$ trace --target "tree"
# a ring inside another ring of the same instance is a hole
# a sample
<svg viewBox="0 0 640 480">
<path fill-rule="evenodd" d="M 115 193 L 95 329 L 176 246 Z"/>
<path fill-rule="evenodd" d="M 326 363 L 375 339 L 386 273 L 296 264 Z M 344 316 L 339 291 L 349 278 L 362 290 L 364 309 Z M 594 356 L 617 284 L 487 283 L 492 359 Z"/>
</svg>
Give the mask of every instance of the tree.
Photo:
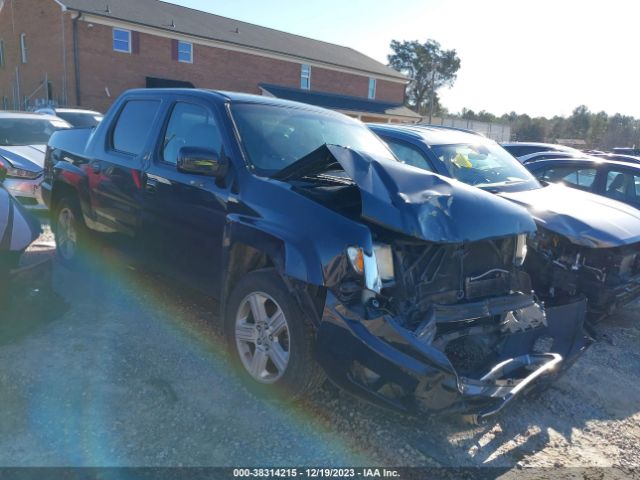
<svg viewBox="0 0 640 480">
<path fill-rule="evenodd" d="M 451 87 L 457 78 L 457 73 L 460 67 L 460 60 L 455 50 L 443 50 L 438 42 L 434 40 L 428 40 L 423 44 L 417 41 L 399 41 L 393 40 L 390 46 L 393 52 L 388 58 L 390 66 L 408 76 L 411 80 L 407 92 L 408 105 L 415 108 L 417 112 L 424 115 L 428 110 L 430 117 L 435 111 L 435 104 L 434 100 L 437 90 L 445 86 Z"/>
</svg>

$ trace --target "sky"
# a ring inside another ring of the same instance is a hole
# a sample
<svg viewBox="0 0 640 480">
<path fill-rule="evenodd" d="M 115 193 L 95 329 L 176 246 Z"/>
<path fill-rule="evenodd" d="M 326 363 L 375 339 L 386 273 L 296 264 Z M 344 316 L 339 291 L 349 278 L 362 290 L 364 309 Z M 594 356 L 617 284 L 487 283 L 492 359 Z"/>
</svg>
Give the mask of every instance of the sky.
<svg viewBox="0 0 640 480">
<path fill-rule="evenodd" d="M 640 116 L 639 76 L 640 72 L 640 2 L 633 0 L 510 0 L 326 0 L 316 1 L 284 0 L 173 0 L 171 2 L 224 16 L 354 48 L 386 65 L 391 40 L 437 40 L 445 49 L 455 49 L 461 60 L 461 68 L 453 88 L 439 91 L 443 106 L 455 113 L 466 107 L 477 112 L 483 110 L 499 115 L 513 111 L 538 116 L 570 115 L 574 108 L 584 103 L 591 110 Z"/>
</svg>

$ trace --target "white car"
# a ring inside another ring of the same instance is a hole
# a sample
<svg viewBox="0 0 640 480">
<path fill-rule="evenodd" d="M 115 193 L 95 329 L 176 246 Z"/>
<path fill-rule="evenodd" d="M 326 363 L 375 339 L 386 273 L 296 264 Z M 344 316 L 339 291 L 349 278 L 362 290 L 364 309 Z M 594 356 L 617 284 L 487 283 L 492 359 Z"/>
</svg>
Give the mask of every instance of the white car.
<svg viewBox="0 0 640 480">
<path fill-rule="evenodd" d="M 13 112 L 0 112 L 0 168 L 6 171 L 6 179 L 3 185 L 9 192 L 14 197 L 24 206 L 35 209 L 47 209 L 42 199 L 40 186 L 42 182 L 46 147 L 49 137 L 57 130 L 72 128 L 69 123 L 55 116 L 31 113 Z"/>
</svg>

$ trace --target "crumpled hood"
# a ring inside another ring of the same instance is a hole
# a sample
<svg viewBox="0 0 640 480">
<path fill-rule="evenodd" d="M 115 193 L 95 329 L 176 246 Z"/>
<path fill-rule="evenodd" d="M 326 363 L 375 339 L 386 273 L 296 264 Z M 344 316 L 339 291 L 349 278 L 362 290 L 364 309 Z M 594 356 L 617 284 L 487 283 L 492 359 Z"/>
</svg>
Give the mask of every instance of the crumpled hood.
<svg viewBox="0 0 640 480">
<path fill-rule="evenodd" d="M 463 243 L 533 232 L 536 228 L 533 220 L 526 210 L 487 192 L 441 176 L 395 161 L 373 157 L 365 153 L 332 145 L 324 145 L 278 174 L 275 178 L 289 180 L 326 172 L 336 168 L 338 163 L 359 188 L 362 200 L 362 216 L 371 222 L 414 237 L 437 243 Z"/>
<path fill-rule="evenodd" d="M 640 242 L 640 211 L 619 202 L 572 188 L 559 185 L 551 185 L 544 188 L 518 192 L 503 192 L 498 195 L 527 208 L 540 226 L 567 238 L 574 244 L 592 248 L 606 248 L 622 246 Z"/>
<path fill-rule="evenodd" d="M 13 167 L 35 172 L 43 171 L 45 158 L 46 146 L 44 145 L 31 145 L 27 146 L 4 146 L 0 147 L 0 156 L 6 159 L 11 163 Z"/>
<path fill-rule="evenodd" d="M 33 217 L 0 185 L 0 252 L 4 252 L 8 251 L 19 252 L 27 248 L 40 234 L 41 228 L 37 220 Z"/>
</svg>

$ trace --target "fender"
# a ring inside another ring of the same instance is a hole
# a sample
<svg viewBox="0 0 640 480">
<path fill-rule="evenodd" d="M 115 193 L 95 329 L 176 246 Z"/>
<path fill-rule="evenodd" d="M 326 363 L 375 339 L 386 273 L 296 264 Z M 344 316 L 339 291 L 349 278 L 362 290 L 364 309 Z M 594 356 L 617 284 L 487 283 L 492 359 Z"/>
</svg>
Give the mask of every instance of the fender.
<svg viewBox="0 0 640 480">
<path fill-rule="evenodd" d="M 229 269 L 230 255 L 234 245 L 243 244 L 251 247 L 267 255 L 281 274 L 315 286 L 324 286 L 324 276 L 320 258 L 312 245 L 305 244 L 302 238 L 295 238 L 292 231 L 287 231 L 270 222 L 263 219 L 254 219 L 238 215 L 228 215 L 223 238 L 223 252 L 222 271 L 226 273 Z M 225 283 L 223 278 L 221 285 Z"/>
</svg>

